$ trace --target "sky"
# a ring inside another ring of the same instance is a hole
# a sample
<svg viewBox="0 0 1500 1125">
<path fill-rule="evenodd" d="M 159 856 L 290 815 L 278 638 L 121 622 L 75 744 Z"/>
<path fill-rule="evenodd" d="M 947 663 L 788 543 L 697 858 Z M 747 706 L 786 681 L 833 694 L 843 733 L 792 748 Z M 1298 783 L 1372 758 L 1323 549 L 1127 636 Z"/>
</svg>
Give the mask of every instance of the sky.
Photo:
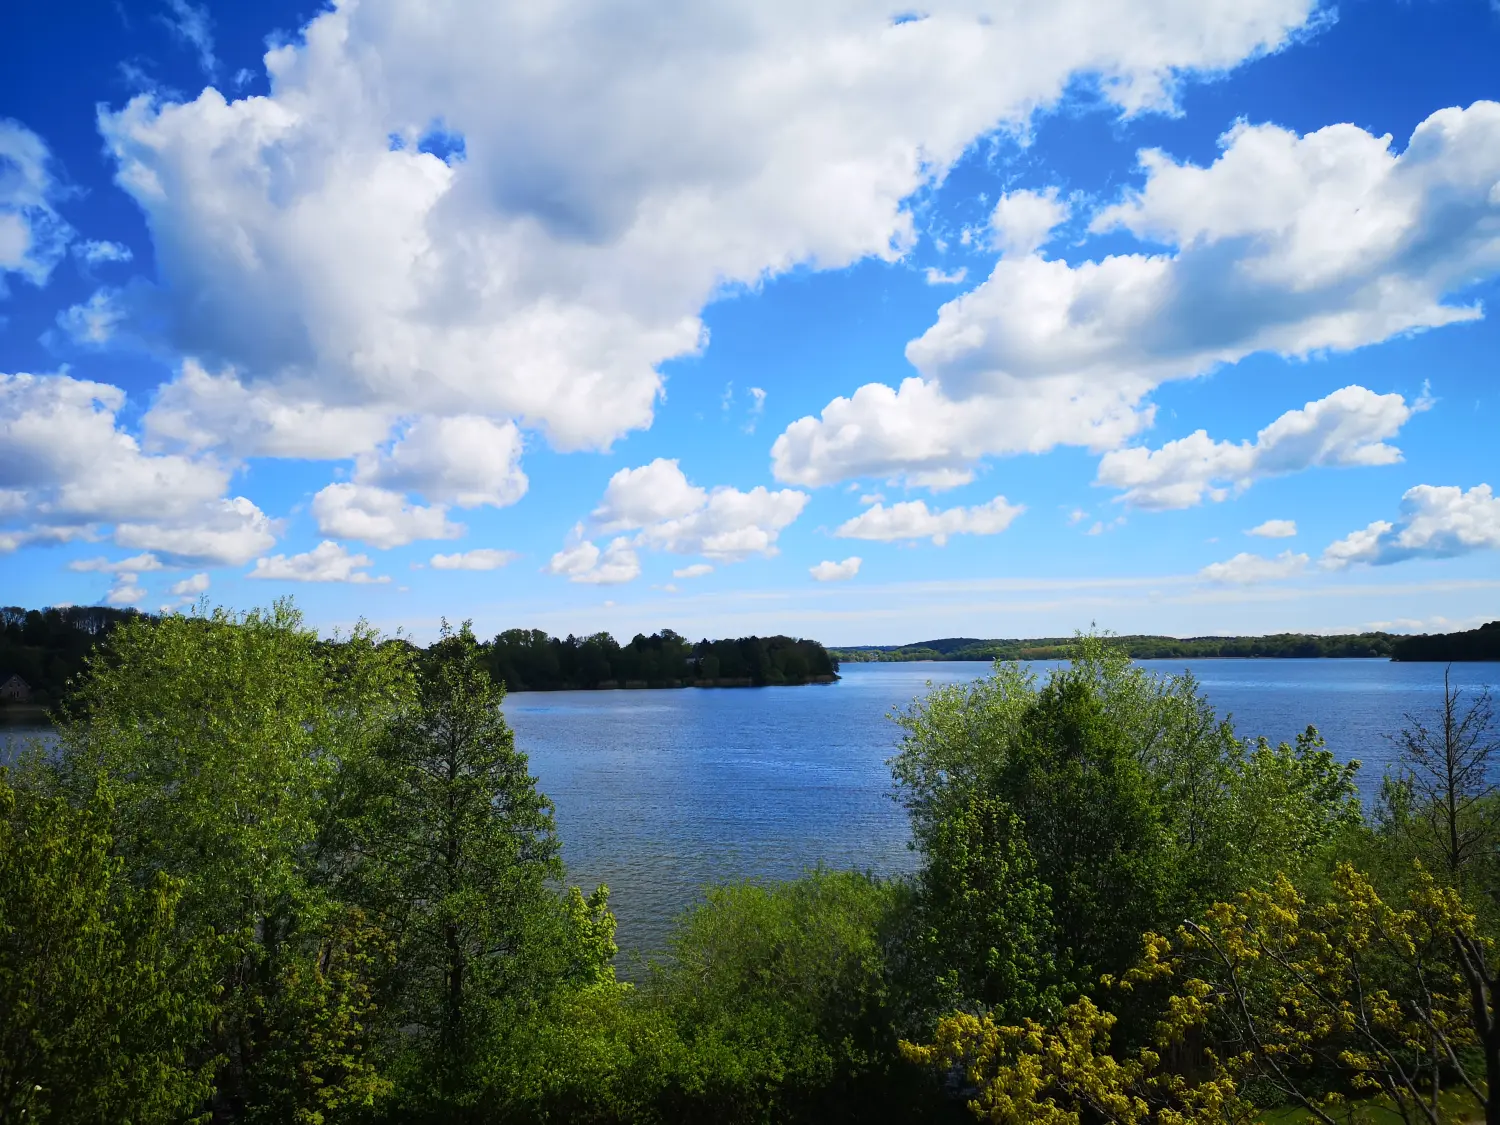
<svg viewBox="0 0 1500 1125">
<path fill-rule="evenodd" d="M 1180 635 L 1464 629 L 1500 615 L 1500 0 L 1060 0 L 1039 4 L 746 0 L 351 0 L 339 4 L 68 0 L 9 11 L 0 45 L 0 603 L 16 605 L 109 604 L 176 613 L 206 603 L 245 609 L 289 595 L 325 633 L 369 623 L 427 640 L 445 618 L 496 631 L 802 635 L 845 646 L 950 637 L 1056 636 L 1087 628 Z"/>
</svg>

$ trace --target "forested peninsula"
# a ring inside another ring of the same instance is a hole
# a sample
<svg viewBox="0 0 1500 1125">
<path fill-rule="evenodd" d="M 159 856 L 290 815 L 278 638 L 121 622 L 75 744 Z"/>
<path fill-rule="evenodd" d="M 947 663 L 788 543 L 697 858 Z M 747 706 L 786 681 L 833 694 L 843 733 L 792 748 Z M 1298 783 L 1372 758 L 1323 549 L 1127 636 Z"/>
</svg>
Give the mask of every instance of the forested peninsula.
<svg viewBox="0 0 1500 1125">
<path fill-rule="evenodd" d="M 780 636 L 692 641 L 670 630 L 635 637 L 624 646 L 607 633 L 557 638 L 539 630 L 511 629 L 479 645 L 492 677 L 511 691 L 589 690 L 622 688 L 747 687 L 835 683 L 839 664 L 817 641 Z M 88 654 L 119 624 L 146 616 L 133 610 L 77 606 L 29 610 L 16 607 L 0 608 L 0 684 L 17 675 L 27 684 L 29 706 L 54 706 L 64 698 L 68 683 L 83 671 Z"/>
<path fill-rule="evenodd" d="M 1134 659 L 1245 658 L 1361 658 L 1386 657 L 1401 661 L 1471 661 L 1500 660 L 1500 622 L 1492 622 L 1476 630 L 1461 633 L 1405 636 L 1383 632 L 1331 635 L 1292 634 L 1234 637 L 1215 636 L 1184 638 L 1150 635 L 1113 636 L 1107 639 Z M 953 661 L 1032 660 L 1065 659 L 1076 643 L 1076 638 L 1057 637 L 1021 639 L 944 638 L 897 646 L 837 647 L 829 651 L 836 660 L 849 663 L 949 660 Z"/>
</svg>

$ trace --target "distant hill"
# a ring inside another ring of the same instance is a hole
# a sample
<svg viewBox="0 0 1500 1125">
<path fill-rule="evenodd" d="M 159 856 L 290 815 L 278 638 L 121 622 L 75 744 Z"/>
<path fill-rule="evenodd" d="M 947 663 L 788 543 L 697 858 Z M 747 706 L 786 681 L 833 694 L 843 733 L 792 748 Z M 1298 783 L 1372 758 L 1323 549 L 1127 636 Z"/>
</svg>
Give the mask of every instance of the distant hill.
<svg viewBox="0 0 1500 1125">
<path fill-rule="evenodd" d="M 1403 638 L 1382 632 L 1328 636 L 1301 634 L 1280 634 L 1256 637 L 1209 637 L 1179 638 L 1149 635 L 1122 636 L 1109 639 L 1137 659 L 1236 657 L 1291 658 L 1344 657 L 1389 657 Z M 1067 658 L 1076 640 L 1072 637 L 1016 639 L 943 638 L 899 646 L 867 646 L 829 649 L 830 654 L 843 663 L 937 660 L 966 660 L 985 661 L 997 659 L 1040 660 Z"/>
<path fill-rule="evenodd" d="M 1474 630 L 1444 634 L 1408 636 L 1397 640 L 1392 658 L 1399 661 L 1440 661 L 1444 662 L 1489 661 L 1500 661 L 1500 621 L 1494 621 Z"/>
</svg>

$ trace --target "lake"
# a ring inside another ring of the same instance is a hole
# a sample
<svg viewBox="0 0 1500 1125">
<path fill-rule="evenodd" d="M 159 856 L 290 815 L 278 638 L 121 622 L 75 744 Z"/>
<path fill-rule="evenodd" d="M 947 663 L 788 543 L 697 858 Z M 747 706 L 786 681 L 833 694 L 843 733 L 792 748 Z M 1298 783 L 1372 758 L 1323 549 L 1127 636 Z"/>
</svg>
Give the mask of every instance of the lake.
<svg viewBox="0 0 1500 1125">
<path fill-rule="evenodd" d="M 504 708 L 544 792 L 554 801 L 570 882 L 610 884 L 622 950 L 660 949 L 672 917 L 697 898 L 705 884 L 735 879 L 792 877 L 816 863 L 894 873 L 913 868 L 905 814 L 892 799 L 887 764 L 899 732 L 887 717 L 935 685 L 970 680 L 989 673 L 985 663 L 846 664 L 837 685 L 784 688 L 522 693 L 509 696 Z M 1371 660 L 1219 660 L 1142 662 L 1155 672 L 1191 670 L 1220 714 L 1232 713 L 1239 734 L 1291 741 L 1308 724 L 1317 725 L 1339 758 L 1362 760 L 1361 789 L 1371 796 L 1393 751 L 1386 736 L 1401 729 L 1404 712 L 1428 712 L 1441 701 L 1443 666 Z M 1465 687 L 1500 686 L 1500 663 L 1454 665 L 1454 681 Z"/>
</svg>

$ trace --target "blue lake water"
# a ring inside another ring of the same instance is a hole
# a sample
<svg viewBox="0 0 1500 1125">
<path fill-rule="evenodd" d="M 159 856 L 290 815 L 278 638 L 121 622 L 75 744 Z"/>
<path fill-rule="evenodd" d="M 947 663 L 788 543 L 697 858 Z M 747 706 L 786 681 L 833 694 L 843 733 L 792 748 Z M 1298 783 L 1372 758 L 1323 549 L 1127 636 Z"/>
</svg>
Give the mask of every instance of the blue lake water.
<svg viewBox="0 0 1500 1125">
<path fill-rule="evenodd" d="M 912 868 L 905 814 L 892 798 L 888 766 L 899 732 L 888 716 L 937 684 L 966 681 L 989 673 L 985 663 L 845 664 L 839 684 L 796 688 L 520 693 L 507 697 L 505 711 L 543 791 L 554 801 L 570 882 L 610 884 L 622 949 L 640 951 L 660 948 L 672 917 L 697 899 L 706 884 L 735 879 L 792 877 L 816 863 L 894 873 Z M 1428 713 L 1441 699 L 1443 666 L 1371 660 L 1223 660 L 1144 662 L 1154 672 L 1192 671 L 1219 714 L 1232 713 L 1238 734 L 1290 741 L 1309 724 L 1317 725 L 1340 759 L 1362 759 L 1361 788 L 1372 794 L 1393 751 L 1387 736 L 1401 729 L 1405 712 Z M 1500 663 L 1454 665 L 1455 683 L 1500 688 Z"/>
</svg>

